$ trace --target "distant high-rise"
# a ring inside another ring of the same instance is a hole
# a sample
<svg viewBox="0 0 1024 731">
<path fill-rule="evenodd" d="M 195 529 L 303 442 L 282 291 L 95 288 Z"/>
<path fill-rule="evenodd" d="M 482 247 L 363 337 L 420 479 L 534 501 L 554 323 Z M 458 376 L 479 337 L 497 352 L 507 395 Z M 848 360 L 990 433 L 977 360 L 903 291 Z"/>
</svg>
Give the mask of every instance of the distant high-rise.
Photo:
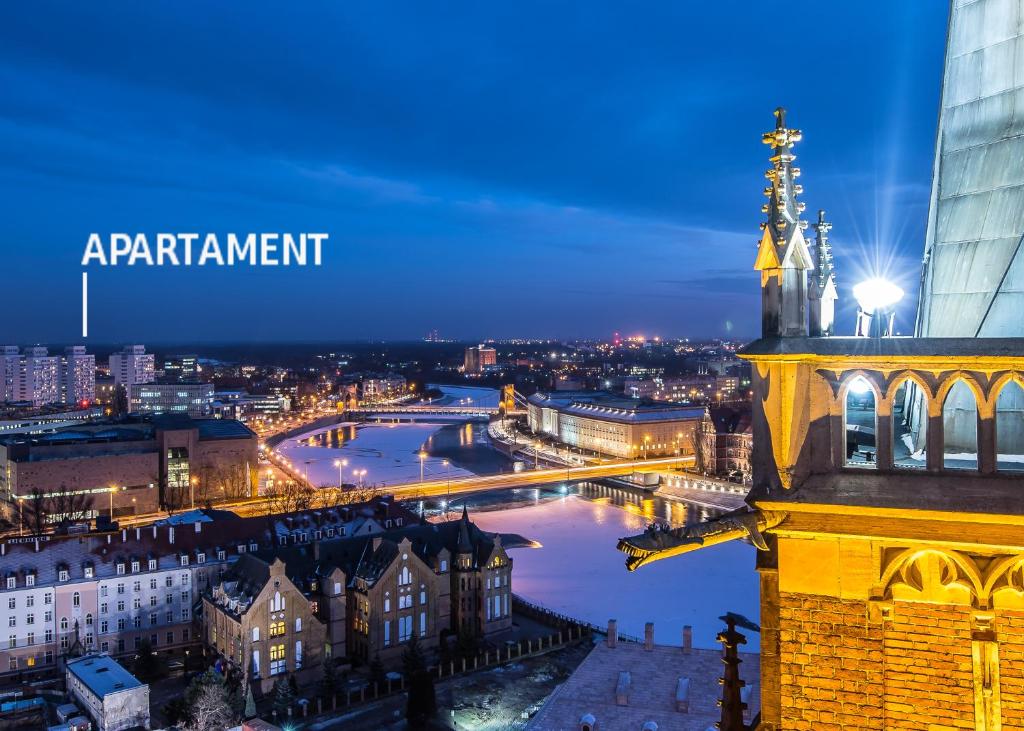
<svg viewBox="0 0 1024 731">
<path fill-rule="evenodd" d="M 178 355 L 168 356 L 164 359 L 163 366 L 163 380 L 167 383 L 193 383 L 197 381 L 199 372 L 198 367 L 198 359 L 196 355 L 188 354 L 190 355 Z"/>
<path fill-rule="evenodd" d="M 464 356 L 464 372 L 467 374 L 480 374 L 487 366 L 496 365 L 496 352 L 494 348 L 489 347 L 482 345 L 467 347 Z"/>
<path fill-rule="evenodd" d="M 65 350 L 60 366 L 60 378 L 61 400 L 67 403 L 78 404 L 85 402 L 90 403 L 96 401 L 96 375 L 95 356 L 85 352 L 85 346 L 69 346 Z"/>
<path fill-rule="evenodd" d="M 116 387 L 124 387 L 126 403 L 131 404 L 135 396 L 134 387 L 142 384 L 153 383 L 155 375 L 155 358 L 153 354 L 146 354 L 144 345 L 129 345 L 124 348 L 122 352 L 112 354 L 109 359 L 110 370 Z"/>
<path fill-rule="evenodd" d="M 18 346 L 1 346 L 0 351 L 0 402 L 18 400 L 18 392 L 21 368 L 21 355 Z"/>
<path fill-rule="evenodd" d="M 1011 337 L 1024 335 L 1024 245 L 1024 22 L 1024 0 L 956 0 L 951 4 L 932 190 L 925 249 L 923 278 L 917 329 L 919 337 Z"/>
<path fill-rule="evenodd" d="M 17 400 L 30 402 L 35 406 L 55 403 L 61 401 L 59 366 L 58 357 L 50 356 L 46 348 L 41 346 L 35 346 L 24 349 L 22 356 L 19 389 Z"/>
</svg>

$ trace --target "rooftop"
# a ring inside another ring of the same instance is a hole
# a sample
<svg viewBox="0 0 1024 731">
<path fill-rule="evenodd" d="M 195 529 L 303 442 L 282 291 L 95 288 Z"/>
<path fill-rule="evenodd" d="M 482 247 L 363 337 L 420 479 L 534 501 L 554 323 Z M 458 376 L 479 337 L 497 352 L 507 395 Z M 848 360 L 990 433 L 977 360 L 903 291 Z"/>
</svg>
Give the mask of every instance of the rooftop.
<svg viewBox="0 0 1024 731">
<path fill-rule="evenodd" d="M 701 419 L 705 413 L 705 406 L 687 406 L 679 404 L 663 402 L 655 402 L 618 396 L 602 391 L 566 391 L 549 393 L 535 393 L 528 399 L 531 404 L 547 408 L 554 408 L 564 413 L 605 420 L 632 423 Z"/>
<path fill-rule="evenodd" d="M 598 729 L 640 729 L 648 721 L 656 722 L 660 731 L 707 731 L 721 718 L 717 702 L 722 692 L 718 682 L 723 667 L 721 650 L 695 649 L 686 652 L 679 646 L 656 645 L 647 651 L 642 644 L 620 641 L 613 648 L 604 643 L 597 644 L 568 680 L 557 688 L 526 728 L 530 731 L 557 731 L 580 728 L 580 718 L 591 713 Z M 750 715 L 746 721 L 756 715 L 759 707 L 759 663 L 757 654 L 741 653 L 740 675 L 746 682 Z M 621 671 L 630 673 L 630 683 L 625 705 L 616 704 L 616 691 Z M 677 710 L 677 688 L 681 678 L 689 679 L 688 711 Z"/>
<path fill-rule="evenodd" d="M 738 351 L 742 357 L 754 357 L 792 355 L 811 355 L 827 357 L 869 358 L 876 357 L 896 358 L 953 357 L 977 357 L 985 359 L 1007 357 L 1024 358 L 1024 338 L 933 338 L 899 337 L 869 338 L 863 337 L 832 337 L 762 338 Z"/>
<path fill-rule="evenodd" d="M 68 671 L 77 676 L 90 691 L 100 698 L 127 690 L 142 687 L 144 684 L 108 655 L 89 655 L 67 662 Z"/>
</svg>

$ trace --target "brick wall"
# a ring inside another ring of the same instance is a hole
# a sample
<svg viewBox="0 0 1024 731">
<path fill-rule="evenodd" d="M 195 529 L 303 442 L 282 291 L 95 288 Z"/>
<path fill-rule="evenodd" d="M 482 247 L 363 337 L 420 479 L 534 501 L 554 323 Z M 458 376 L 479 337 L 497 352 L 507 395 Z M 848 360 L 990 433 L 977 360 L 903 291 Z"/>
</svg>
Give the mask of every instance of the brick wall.
<svg viewBox="0 0 1024 731">
<path fill-rule="evenodd" d="M 999 646 L 1002 721 L 1004 729 L 1017 728 L 1024 728 L 1024 611 L 1001 610 L 997 612 L 996 629 Z"/>
<path fill-rule="evenodd" d="M 849 731 L 876 731 L 883 727 L 881 662 L 883 654 L 882 626 L 868 623 L 866 602 L 782 593 L 780 597 L 779 620 L 779 658 L 781 673 L 781 728 L 793 730 L 839 728 Z"/>
</svg>

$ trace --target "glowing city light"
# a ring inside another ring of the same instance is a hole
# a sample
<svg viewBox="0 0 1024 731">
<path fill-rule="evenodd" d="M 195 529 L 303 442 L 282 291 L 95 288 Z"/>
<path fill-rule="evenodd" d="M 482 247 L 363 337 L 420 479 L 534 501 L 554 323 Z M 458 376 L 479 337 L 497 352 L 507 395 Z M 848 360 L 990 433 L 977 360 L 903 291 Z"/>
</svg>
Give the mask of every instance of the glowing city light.
<svg viewBox="0 0 1024 731">
<path fill-rule="evenodd" d="M 864 281 L 854 286 L 853 291 L 854 296 L 864 313 L 872 314 L 879 310 L 889 309 L 899 302 L 904 295 L 904 291 L 896 285 L 882 278 L 873 278 Z"/>
</svg>

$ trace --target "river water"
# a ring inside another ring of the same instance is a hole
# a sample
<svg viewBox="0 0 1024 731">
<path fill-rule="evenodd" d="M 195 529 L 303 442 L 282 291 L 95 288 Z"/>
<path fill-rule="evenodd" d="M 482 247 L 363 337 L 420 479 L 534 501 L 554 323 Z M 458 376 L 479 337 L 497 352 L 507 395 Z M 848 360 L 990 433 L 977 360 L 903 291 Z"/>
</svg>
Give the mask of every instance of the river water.
<svg viewBox="0 0 1024 731">
<path fill-rule="evenodd" d="M 708 519 L 710 510 L 651 496 L 639 490 L 586 483 L 578 485 L 515 489 L 457 498 L 451 506 L 441 499 L 408 506 L 437 520 L 456 518 L 466 504 L 474 521 L 484 530 L 522 535 L 540 546 L 509 549 L 514 563 L 513 590 L 527 600 L 603 627 L 613 617 L 622 633 L 643 637 L 645 622 L 654 622 L 657 643 L 680 644 L 683 625 L 693 625 L 695 646 L 711 648 L 722 623 L 716 618 L 730 610 L 758 621 L 758 582 L 754 567 L 754 547 L 742 542 L 724 544 L 655 563 L 631 573 L 624 568 L 625 556 L 615 549 L 618 538 L 639 533 L 654 520 L 678 526 Z M 510 461 L 488 445 L 485 423 L 450 422 L 376 423 L 331 426 L 287 440 L 277 448 L 299 468 L 307 471 L 313 484 L 338 484 L 338 462 L 345 460 L 344 481 L 355 481 L 355 470 L 366 470 L 363 481 L 375 484 L 416 481 L 419 477 L 421 449 L 429 455 L 423 461 L 424 477 L 488 474 L 511 470 Z M 443 387 L 448 404 L 469 398 L 478 405 L 497 403 L 498 393 L 491 389 Z M 748 637 L 747 649 L 757 651 L 757 635 Z"/>
</svg>

